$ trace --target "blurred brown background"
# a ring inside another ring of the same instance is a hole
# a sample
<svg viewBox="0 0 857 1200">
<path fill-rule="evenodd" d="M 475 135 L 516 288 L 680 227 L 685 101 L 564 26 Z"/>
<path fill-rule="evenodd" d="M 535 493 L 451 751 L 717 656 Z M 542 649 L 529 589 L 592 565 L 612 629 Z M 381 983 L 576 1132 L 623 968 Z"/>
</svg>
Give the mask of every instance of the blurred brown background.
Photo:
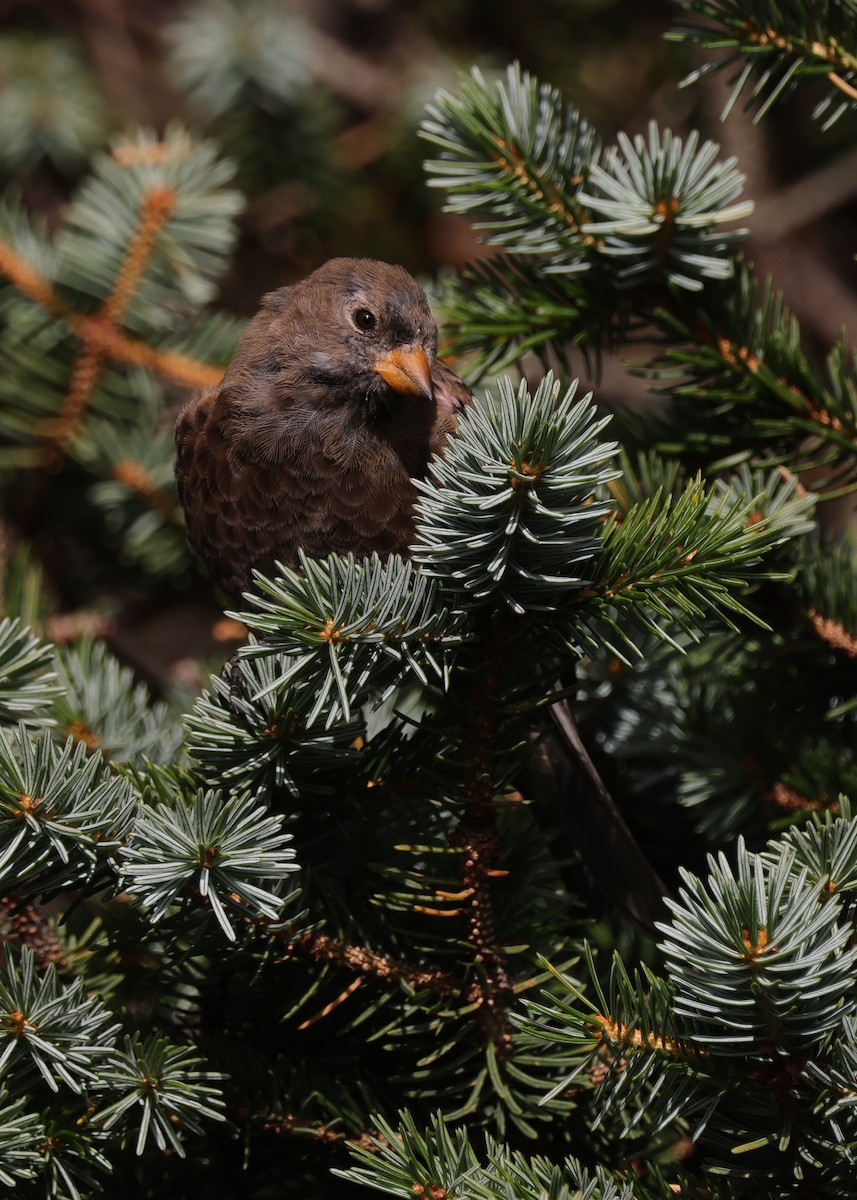
<svg viewBox="0 0 857 1200">
<path fill-rule="evenodd" d="M 813 120 L 806 93 L 775 108 L 758 126 L 738 105 L 725 124 L 718 119 L 730 91 L 722 74 L 681 90 L 677 84 L 694 64 L 687 49 L 662 37 L 680 14 L 669 0 L 546 0 L 531 6 L 516 0 L 413 0 L 200 0 L 185 4 L 170 0 L 8 0 L 0 5 L 3 77 L 0 130 L 10 121 L 2 109 L 30 103 L 35 125 L 66 122 L 79 100 L 37 49 L 58 39 L 87 80 L 98 119 L 81 156 L 17 162 L 4 152 L 3 173 L 50 222 L 86 166 L 87 152 L 131 122 L 157 127 L 176 117 L 216 137 L 241 165 L 239 182 L 249 196 L 235 268 L 223 284 L 223 305 L 249 314 L 260 292 L 301 275 L 334 253 L 363 254 L 395 259 L 417 272 L 465 262 L 475 251 L 465 223 L 440 215 L 439 196 L 425 189 L 421 164 L 425 147 L 414 134 L 424 105 L 436 86 L 454 87 L 457 72 L 478 64 L 487 72 L 517 58 L 529 71 L 555 84 L 586 113 L 604 136 L 642 130 L 651 117 L 680 131 L 696 127 L 738 156 L 756 205 L 749 255 L 781 282 L 802 319 L 826 343 L 852 315 L 855 268 L 850 251 L 857 167 L 848 118 L 824 134 Z M 260 12 L 279 15 L 279 26 L 265 47 L 253 43 Z"/>
</svg>

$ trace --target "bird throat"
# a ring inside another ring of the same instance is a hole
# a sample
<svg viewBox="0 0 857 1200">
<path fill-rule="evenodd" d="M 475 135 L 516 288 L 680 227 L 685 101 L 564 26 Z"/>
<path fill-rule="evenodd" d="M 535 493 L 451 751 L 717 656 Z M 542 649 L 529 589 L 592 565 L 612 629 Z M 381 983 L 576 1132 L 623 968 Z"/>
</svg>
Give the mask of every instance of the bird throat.
<svg viewBox="0 0 857 1200">
<path fill-rule="evenodd" d="M 405 398 L 393 392 L 390 397 L 382 397 L 377 404 L 363 409 L 361 414 L 355 414 L 355 424 L 380 445 L 394 452 L 410 476 L 424 477 L 431 452 L 431 443 L 433 430 L 437 416 L 436 405 L 422 396 Z"/>
</svg>

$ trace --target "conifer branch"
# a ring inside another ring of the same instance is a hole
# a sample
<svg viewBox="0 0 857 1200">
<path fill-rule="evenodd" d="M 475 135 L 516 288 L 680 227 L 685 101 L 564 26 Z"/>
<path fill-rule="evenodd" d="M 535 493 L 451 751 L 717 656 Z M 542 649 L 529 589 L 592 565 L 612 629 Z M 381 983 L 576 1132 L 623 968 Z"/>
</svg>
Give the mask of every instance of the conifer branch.
<svg viewBox="0 0 857 1200">
<path fill-rule="evenodd" d="M 385 981 L 402 981 L 415 990 L 427 990 L 444 995 L 455 995 L 458 990 L 458 983 L 450 973 L 439 969 L 425 969 L 364 947 L 354 945 L 326 934 L 310 933 L 289 940 L 287 948 L 288 953 L 299 951 L 306 954 L 316 962 L 329 961 L 363 975 L 370 975 Z"/>
<path fill-rule="evenodd" d="M 19 619 L 6 617 L 0 623 L 0 725 L 7 725 L 22 720 L 45 723 L 50 706 L 61 692 L 53 666 L 51 646 L 41 642 Z"/>
<path fill-rule="evenodd" d="M 354 1139 L 341 1130 L 332 1127 L 332 1123 L 326 1123 L 315 1121 L 299 1113 L 280 1114 L 275 1112 L 269 1112 L 265 1114 L 252 1114 L 253 1126 L 264 1133 L 279 1136 L 287 1134 L 296 1134 L 313 1140 L 316 1144 L 334 1146 L 344 1142 L 361 1144 L 368 1134 L 364 1134 L 361 1138 Z M 234 1114 L 245 1119 L 251 1115 L 246 1112 Z"/>
<path fill-rule="evenodd" d="M 768 802 L 784 812 L 828 812 L 837 816 L 841 811 L 841 807 L 838 801 L 833 801 L 825 796 L 811 798 L 801 794 L 783 780 L 778 780 L 767 790 L 766 795 Z"/>
<path fill-rule="evenodd" d="M 815 59 L 823 63 L 847 70 L 857 70 L 857 56 L 848 53 L 842 45 L 830 39 L 826 41 L 814 40 L 796 35 L 788 35 L 769 26 L 763 29 L 751 21 L 743 21 L 736 26 L 750 44 L 767 49 L 771 48 L 799 55 L 806 59 Z"/>
<path fill-rule="evenodd" d="M 441 157 L 428 165 L 433 174 L 430 185 L 450 190 L 450 210 L 477 214 L 488 240 L 519 252 L 552 253 L 559 249 L 577 259 L 598 240 L 582 230 L 589 214 L 577 200 L 581 185 L 599 151 L 599 142 L 590 125 L 572 106 L 564 104 L 558 90 L 539 83 L 515 64 L 501 83 L 488 82 L 477 68 L 461 80 L 460 96 L 439 91 L 422 126 L 421 135 L 440 149 Z"/>
<path fill-rule="evenodd" d="M 99 752 L 104 752 L 104 748 L 99 735 L 82 720 L 74 719 L 67 724 L 60 726 L 60 732 L 66 736 L 71 738 L 74 742 L 82 745 L 88 753 Z"/>
<path fill-rule="evenodd" d="M 589 1168 L 569 1154 L 558 1164 L 541 1154 L 531 1157 L 486 1135 L 480 1154 L 473 1148 L 468 1131 L 448 1122 L 441 1113 L 434 1114 L 428 1127 L 420 1130 L 411 1112 L 400 1111 L 398 1129 L 380 1117 L 376 1118 L 377 1131 L 369 1145 L 351 1143 L 354 1165 L 347 1171 L 335 1170 L 333 1174 L 404 1200 L 490 1200 L 497 1195 L 516 1200 L 572 1198 L 590 1200 L 650 1200 L 675 1194 L 666 1182 L 655 1193 L 638 1179 L 634 1171 L 622 1172 L 601 1167 Z"/>
<path fill-rule="evenodd" d="M 161 517 L 164 524 L 184 536 L 184 523 L 179 515 L 179 510 L 172 497 L 159 487 L 143 464 L 129 459 L 122 459 L 114 464 L 112 472 L 114 478 L 139 496 L 147 505 Z"/>
<path fill-rule="evenodd" d="M 121 321 L 130 300 L 148 266 L 155 247 L 156 239 L 172 215 L 176 205 L 177 197 L 173 188 L 165 186 L 155 186 L 142 197 L 136 230 L 133 234 L 112 290 L 105 301 L 101 313 L 102 318 L 107 324 L 116 325 Z"/>
<path fill-rule="evenodd" d="M 0 273 L 4 276 L 25 296 L 47 310 L 52 316 L 62 319 L 66 317 L 66 309 L 60 300 L 52 284 L 46 279 L 5 241 L 0 240 Z"/>
<path fill-rule="evenodd" d="M 41 306 L 58 321 L 67 324 L 94 356 L 108 357 L 125 364 L 143 366 L 164 377 L 186 386 L 200 389 L 215 386 L 223 376 L 222 369 L 168 348 L 152 346 L 105 322 L 102 317 L 77 313 L 61 300 L 51 283 L 45 279 L 5 241 L 0 240 L 0 272 L 25 296 Z"/>
<path fill-rule="evenodd" d="M 813 629 L 818 636 L 834 649 L 839 650 L 853 658 L 857 658 L 857 636 L 835 620 L 825 617 L 813 609 L 809 609 L 807 614 Z"/>
<path fill-rule="evenodd" d="M 455 338 L 495 371 L 529 351 L 551 358 L 659 334 L 662 416 L 614 414 L 629 453 L 604 440 L 607 417 L 549 377 L 531 392 L 506 380 L 470 405 L 421 487 L 411 558 L 307 560 L 256 585 L 246 622 L 257 636 L 194 704 L 183 745 L 176 708 L 153 700 L 102 646 L 68 644 L 82 614 L 57 622 L 4 569 L 0 582 L 10 613 L 28 614 L 67 643 L 47 648 L 17 620 L 0 624 L 0 725 L 0 799 L 0 933 L 0 1187 L 89 1200 L 111 1163 L 131 1188 L 201 1187 L 242 1157 L 204 1126 L 227 1113 L 246 1143 L 249 1170 L 221 1181 L 251 1199 L 282 1187 L 332 1195 L 316 1173 L 345 1142 L 362 1152 L 350 1179 L 407 1200 L 665 1200 L 669 1196 L 745 1200 L 752 1193 L 847 1195 L 857 1140 L 857 829 L 846 794 L 857 773 L 847 696 L 857 649 L 857 577 L 852 550 L 817 538 L 813 501 L 855 483 L 855 359 L 842 340 L 821 376 L 802 349 L 799 328 L 774 291 L 759 288 L 733 253 L 742 176 L 714 145 L 656 128 L 606 147 L 557 91 L 514 69 L 497 85 L 477 76 L 435 102 L 424 130 L 439 152 L 435 184 L 503 250 L 456 284 Z M 0 207 L 0 272 L 8 318 L 0 332 L 0 426 L 4 471 L 73 455 L 109 540 L 150 577 L 183 570 L 164 392 L 156 375 L 200 387 L 217 380 L 242 323 L 207 310 L 233 243 L 237 194 L 223 190 L 232 168 L 182 132 L 122 145 L 98 160 L 53 240 L 12 203 Z M 612 793 L 628 799 L 668 872 L 706 843 L 724 847 L 704 879 L 686 871 L 658 950 L 644 949 L 619 915 L 599 921 L 587 982 L 578 982 L 578 863 L 641 887 L 591 813 L 592 788 L 548 787 L 547 716 L 571 692 L 587 744 L 603 749 Z M 246 102 L 260 64 L 284 100 L 289 26 L 275 0 L 229 1 L 209 23 L 206 0 L 185 35 L 198 84 L 217 103 L 231 78 Z M 758 20 L 763 0 L 705 4 L 792 41 L 749 44 L 767 104 L 803 72 L 848 105 L 857 91 L 854 65 L 819 58 L 789 75 L 807 6 L 780 2 L 783 22 Z M 539 1141 L 536 1155 L 469 1133 L 463 1124 Z M 595 830 L 572 862 L 554 819 Z M 759 855 L 731 843 L 742 827 L 760 843 L 766 827 L 790 827 Z M 221 30 L 279 29 L 283 40 L 257 39 L 249 56 Z M 69 920 L 59 939 L 41 907 L 56 893 Z M 546 984 L 550 991 L 520 1022 L 513 1005 Z M 228 1075 L 223 1097 L 196 1044 Z M 303 879 L 306 914 L 289 909 Z M 146 1153 L 138 1172 L 122 1155 Z"/>
<path fill-rule="evenodd" d="M 487 662 L 485 669 L 477 673 L 473 681 L 471 711 L 473 715 L 468 746 L 468 760 L 463 783 L 467 801 L 459 825 L 450 839 L 450 845 L 460 853 L 463 911 L 468 926 L 468 941 L 474 952 L 471 989 L 478 997 L 477 1022 L 500 1062 L 512 1056 L 513 1048 L 509 1010 L 515 998 L 514 983 L 509 974 L 505 957 L 497 947 L 492 889 L 495 880 L 506 873 L 496 870 L 500 843 L 494 799 L 495 787 L 493 753 L 494 731 L 489 698 L 496 696 L 498 683 L 496 657 L 499 652 L 495 629 L 486 646 Z"/>
<path fill-rule="evenodd" d="M 707 336 L 703 333 L 702 342 L 712 347 L 721 358 L 724 365 L 736 374 L 736 387 L 740 389 L 743 375 L 751 377 L 755 386 L 765 390 L 775 400 L 786 399 L 789 406 L 804 413 L 813 426 L 819 427 L 817 432 L 827 440 L 836 440 L 844 450 L 857 450 L 857 426 L 848 428 L 840 416 L 830 411 L 822 396 L 812 396 L 795 381 L 780 373 L 774 375 L 764 361 L 763 351 L 730 340 L 728 334 L 714 331 Z"/>
<path fill-rule="evenodd" d="M 174 189 L 157 185 L 142 196 L 136 227 L 112 287 L 98 314 L 88 320 L 83 329 L 98 331 L 97 342 L 84 334 L 78 357 L 73 366 L 65 402 L 59 414 L 42 422 L 41 430 L 47 441 L 42 450 L 44 467 L 49 471 L 56 471 L 75 436 L 81 419 L 88 406 L 109 352 L 107 348 L 116 340 L 122 340 L 120 323 L 128 304 L 149 264 L 159 234 L 172 214 L 176 201 Z"/>
<path fill-rule="evenodd" d="M 718 468 L 722 455 L 730 465 L 739 457 L 786 468 L 793 474 L 815 471 L 812 489 L 826 499 L 857 488 L 857 410 L 851 388 L 855 356 L 842 337 L 827 358 L 826 380 L 811 369 L 802 345 L 799 323 L 785 306 L 782 295 L 768 286 L 761 288 L 747 265 L 742 263 L 728 288 L 711 287 L 691 321 L 675 304 L 661 304 L 654 314 L 655 321 L 672 345 L 652 368 L 664 380 L 660 390 L 672 400 L 663 422 L 663 441 L 674 455 L 681 450 L 706 454 Z"/>
<path fill-rule="evenodd" d="M 853 5 L 840 3 L 818 5 L 776 4 L 763 0 L 737 5 L 725 0 L 679 0 L 688 17 L 666 36 L 676 40 L 693 40 L 718 55 L 692 72 L 683 82 L 690 84 L 708 72 L 729 67 L 744 59 L 744 66 L 737 74 L 724 116 L 754 80 L 747 103 L 758 102 L 757 121 L 780 99 L 794 90 L 800 79 L 822 76 L 845 98 L 837 105 L 833 92 L 815 107 L 815 117 L 826 115 L 825 129 L 857 101 L 857 55 L 853 51 L 857 27 Z"/>
<path fill-rule="evenodd" d="M 90 752 L 98 750 L 115 764 L 139 761 L 141 756 L 157 754 L 159 763 L 169 763 L 176 752 L 182 735 L 174 716 L 163 701 L 153 702 L 147 686 L 135 680 L 133 671 L 115 658 L 103 643 L 85 640 L 75 644 L 56 647 L 55 661 L 63 693 L 55 702 L 52 715 L 59 730 L 71 736 Z"/>
<path fill-rule="evenodd" d="M 57 416 L 44 419 L 38 426 L 38 431 L 44 440 L 41 453 L 43 468 L 49 472 L 58 471 L 69 445 L 73 441 L 78 424 L 86 409 L 103 367 L 103 357 L 100 352 L 85 344 L 81 348 L 72 369 L 65 400 L 60 412 Z"/>
<path fill-rule="evenodd" d="M 603 1013 L 593 1013 L 589 1019 L 595 1030 L 599 1030 L 605 1045 L 622 1047 L 625 1051 L 637 1051 L 652 1052 L 672 1062 L 692 1062 L 704 1058 L 704 1052 L 654 1030 L 644 1029 L 635 1024 L 629 1024 Z"/>
</svg>

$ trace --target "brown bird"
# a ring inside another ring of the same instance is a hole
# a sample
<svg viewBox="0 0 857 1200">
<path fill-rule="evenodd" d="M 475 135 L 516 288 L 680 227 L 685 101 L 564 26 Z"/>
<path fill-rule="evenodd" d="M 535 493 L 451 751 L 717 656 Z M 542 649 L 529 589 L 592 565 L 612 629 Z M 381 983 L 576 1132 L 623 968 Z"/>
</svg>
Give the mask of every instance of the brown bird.
<svg viewBox="0 0 857 1200">
<path fill-rule="evenodd" d="M 271 575 L 276 561 L 295 566 L 299 548 L 311 556 L 405 552 L 413 538 L 414 478 L 425 477 L 431 455 L 442 450 L 470 396 L 469 388 L 437 357 L 437 327 L 422 289 L 403 268 L 369 259 L 333 258 L 301 282 L 265 295 L 220 385 L 194 398 L 179 415 L 176 428 L 178 489 L 186 517 L 188 541 L 220 591 L 233 602 L 252 586 L 252 569 Z"/>
</svg>

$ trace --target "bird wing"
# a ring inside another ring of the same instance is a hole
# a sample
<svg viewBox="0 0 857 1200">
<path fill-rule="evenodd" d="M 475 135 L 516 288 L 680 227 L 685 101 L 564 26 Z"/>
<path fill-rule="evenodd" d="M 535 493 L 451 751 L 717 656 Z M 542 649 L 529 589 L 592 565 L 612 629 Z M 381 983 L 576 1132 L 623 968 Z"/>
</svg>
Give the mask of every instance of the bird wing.
<svg viewBox="0 0 857 1200">
<path fill-rule="evenodd" d="M 386 554 L 405 550 L 413 536 L 413 488 L 400 463 L 379 454 L 367 457 L 357 435 L 351 436 L 334 417 L 325 423 L 312 414 L 303 422 L 297 412 L 290 414 L 288 439 L 283 438 L 283 416 L 279 416 L 279 441 L 268 443 L 269 454 L 259 452 L 265 441 L 258 423 L 253 437 L 241 438 L 225 416 L 219 388 L 192 401 L 179 416 L 176 428 L 177 457 L 176 470 L 180 498 L 186 514 L 188 540 L 196 555 L 204 562 L 216 586 L 234 600 L 251 587 L 253 568 L 271 576 L 276 562 L 297 565 L 299 548 L 314 558 L 331 553 Z"/>
</svg>

